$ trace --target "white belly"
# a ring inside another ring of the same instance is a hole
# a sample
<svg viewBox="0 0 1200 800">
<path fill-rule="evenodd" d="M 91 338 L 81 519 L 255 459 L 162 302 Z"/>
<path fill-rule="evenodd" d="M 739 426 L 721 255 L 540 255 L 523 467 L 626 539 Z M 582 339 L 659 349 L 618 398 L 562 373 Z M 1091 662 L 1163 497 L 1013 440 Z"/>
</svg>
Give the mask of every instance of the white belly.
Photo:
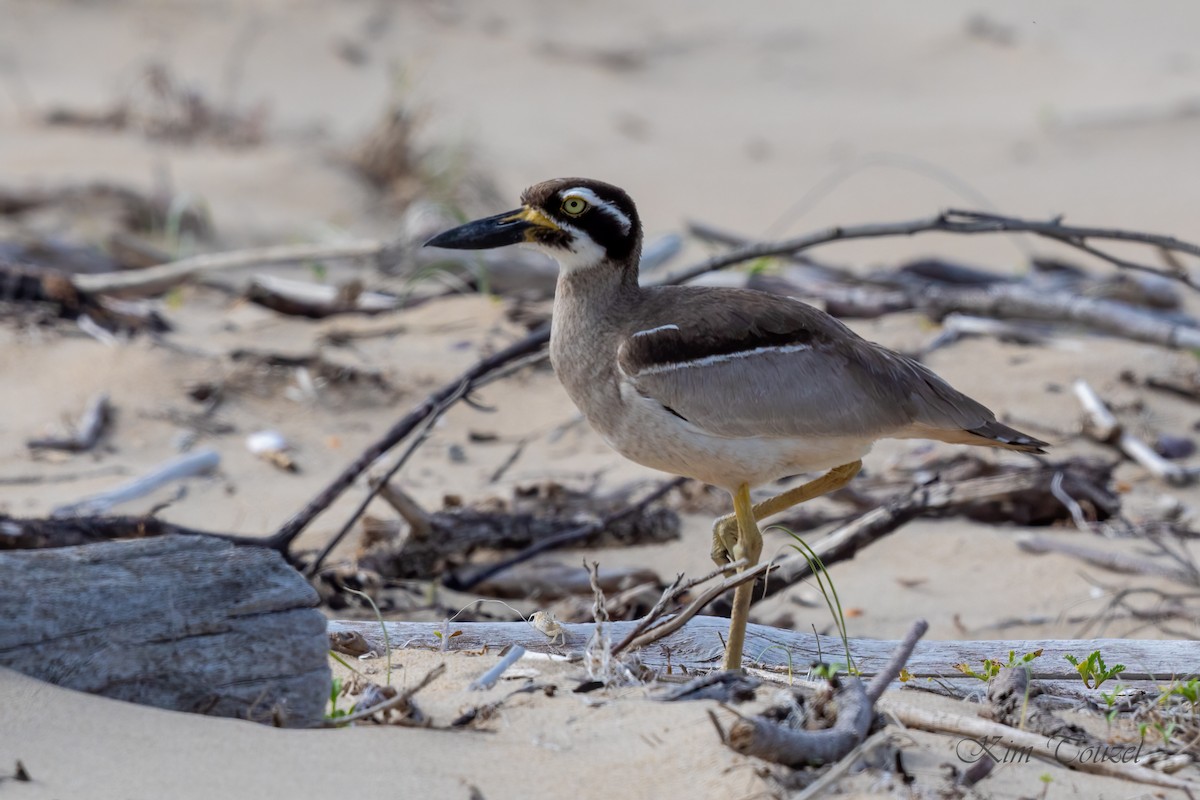
<svg viewBox="0 0 1200 800">
<path fill-rule="evenodd" d="M 664 409 L 657 403 L 624 386 L 621 391 L 623 408 L 618 420 L 602 429 L 595 426 L 607 443 L 625 457 L 648 467 L 693 478 L 732 491 L 742 484 L 755 487 L 799 473 L 823 471 L 862 459 L 875 441 L 869 438 L 828 437 L 824 438 L 723 438 L 710 435 Z"/>
</svg>

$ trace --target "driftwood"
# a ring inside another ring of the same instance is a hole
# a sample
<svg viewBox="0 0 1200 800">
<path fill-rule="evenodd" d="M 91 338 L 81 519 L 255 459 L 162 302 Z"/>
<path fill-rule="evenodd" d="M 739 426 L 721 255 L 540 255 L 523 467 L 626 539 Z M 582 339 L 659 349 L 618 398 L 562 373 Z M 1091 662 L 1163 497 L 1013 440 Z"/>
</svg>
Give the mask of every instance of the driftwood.
<svg viewBox="0 0 1200 800">
<path fill-rule="evenodd" d="M 1194 568 L 1180 564 L 1175 565 L 1159 560 L 1148 559 L 1121 553 L 1117 553 L 1068 541 L 1061 541 L 1049 537 L 1031 536 L 1018 539 L 1018 545 L 1023 551 L 1037 554 L 1056 553 L 1073 557 L 1092 565 L 1117 573 L 1146 575 L 1173 580 L 1186 586 L 1200 587 L 1200 573 Z"/>
<path fill-rule="evenodd" d="M 1079 674 L 1064 658 L 1065 653 L 1080 656 L 1099 649 L 1110 663 L 1122 663 L 1128 667 L 1120 679 L 1127 687 L 1138 681 L 1168 681 L 1193 669 L 1200 661 L 1200 641 L 1100 639 L 1092 640 L 919 641 L 906 665 L 909 673 L 918 678 L 962 675 L 952 666 L 959 663 L 979 664 L 986 659 L 1006 659 L 1009 650 L 1025 653 L 1041 649 L 1044 655 L 1030 662 L 1032 678 L 1040 680 L 1069 680 L 1079 685 Z M 528 623 L 444 623 L 386 622 L 389 640 L 395 648 L 474 650 L 520 645 L 532 652 L 553 653 L 583 649 L 595 630 L 593 623 L 561 624 L 561 645 Z M 707 670 L 719 667 L 729 622 L 726 618 L 697 616 L 680 629 L 638 652 L 641 663 L 655 669 Z M 840 640 L 750 623 L 744 652 L 751 665 L 774 671 L 797 671 L 816 661 L 844 660 Z M 850 650 L 855 664 L 865 678 L 879 674 L 899 645 L 897 641 L 850 639 Z M 384 652 L 383 636 L 378 622 L 330 620 L 330 635 L 357 633 L 377 652 Z M 615 642 L 628 635 L 639 623 L 635 621 L 613 621 L 604 626 Z"/>
<path fill-rule="evenodd" d="M 804 721 L 790 708 L 784 711 L 783 720 L 775 721 L 762 716 L 751 718 L 740 718 L 731 726 L 725 742 L 737 752 L 795 768 L 833 763 L 847 756 L 866 739 L 874 719 L 874 704 L 892 682 L 898 678 L 917 642 L 927 630 L 927 624 L 923 620 L 916 623 L 903 641 L 899 644 L 888 663 L 876 676 L 869 686 L 865 686 L 859 677 L 850 675 L 837 681 L 830 701 L 835 721 L 831 727 L 819 730 L 801 730 Z"/>
<path fill-rule="evenodd" d="M 215 450 L 200 450 L 166 462 L 144 475 L 127 481 L 109 490 L 86 497 L 78 501 L 55 508 L 52 515 L 59 517 L 100 514 L 115 506 L 144 496 L 174 481 L 211 472 L 219 465 L 220 457 Z"/>
<path fill-rule="evenodd" d="M 1125 430 L 1092 387 L 1084 380 L 1078 378 L 1073 385 L 1073 390 L 1085 412 L 1086 422 L 1084 430 L 1089 437 L 1100 443 L 1109 445 L 1144 467 L 1158 478 L 1178 486 L 1190 484 L 1196 477 L 1196 471 L 1186 469 L 1163 458 L 1148 444 Z"/>
<path fill-rule="evenodd" d="M 324 617 L 315 609 L 317 593 L 275 553 L 258 547 L 243 547 L 204 537 L 168 537 L 52 550 L 0 553 L 0 665 L 62 686 L 162 708 L 247 719 L 292 727 L 322 725 L 330 683 Z"/>
<path fill-rule="evenodd" d="M 71 435 L 62 437 L 47 437 L 28 440 L 25 445 L 31 449 L 52 449 L 73 452 L 85 452 L 95 447 L 99 441 L 112 414 L 112 410 L 108 394 L 102 392 L 91 401 Z"/>
</svg>

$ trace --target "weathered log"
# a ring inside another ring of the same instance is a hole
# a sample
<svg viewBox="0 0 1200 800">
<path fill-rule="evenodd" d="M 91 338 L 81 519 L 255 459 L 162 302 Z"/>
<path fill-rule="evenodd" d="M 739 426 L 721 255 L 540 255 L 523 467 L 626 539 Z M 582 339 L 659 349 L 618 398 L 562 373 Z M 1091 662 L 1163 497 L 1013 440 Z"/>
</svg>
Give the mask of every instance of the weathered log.
<svg viewBox="0 0 1200 800">
<path fill-rule="evenodd" d="M 915 678 L 961 676 L 955 663 L 979 664 L 985 659 L 1005 659 L 1010 649 L 1022 654 L 1042 649 L 1042 656 L 1030 662 L 1032 680 L 1068 680 L 1080 687 L 1079 674 L 1064 658 L 1064 654 L 1082 655 L 1101 649 L 1107 661 L 1129 665 L 1120 680 L 1128 687 L 1138 682 L 1168 681 L 1193 669 L 1200 660 L 1200 642 L 1184 640 L 1165 641 L 1120 639 L 1066 640 L 1035 640 L 918 641 L 907 663 L 907 671 Z M 595 629 L 594 623 L 560 624 L 555 640 L 527 623 L 430 623 L 385 622 L 389 640 L 396 648 L 476 650 L 519 644 L 532 652 L 556 653 L 585 647 Z M 641 662 L 648 667 L 698 670 L 719 668 L 729 619 L 698 615 L 685 626 L 638 652 Z M 775 670 L 796 670 L 816 661 L 844 660 L 844 653 L 837 639 L 750 623 L 747 628 L 745 651 L 751 666 Z M 863 678 L 883 672 L 900 642 L 851 638 L 849 644 L 854 663 Z M 330 635 L 357 632 L 375 652 L 385 652 L 380 623 L 330 620 Z M 606 622 L 606 631 L 616 643 L 639 624 L 635 621 Z"/>
<path fill-rule="evenodd" d="M 64 687 L 166 709 L 248 719 L 291 728 L 322 725 L 330 683 L 324 616 L 316 609 L 318 595 L 274 550 L 236 545 L 210 538 L 173 536 L 50 550 L 0 553 L 0 665 Z"/>
</svg>

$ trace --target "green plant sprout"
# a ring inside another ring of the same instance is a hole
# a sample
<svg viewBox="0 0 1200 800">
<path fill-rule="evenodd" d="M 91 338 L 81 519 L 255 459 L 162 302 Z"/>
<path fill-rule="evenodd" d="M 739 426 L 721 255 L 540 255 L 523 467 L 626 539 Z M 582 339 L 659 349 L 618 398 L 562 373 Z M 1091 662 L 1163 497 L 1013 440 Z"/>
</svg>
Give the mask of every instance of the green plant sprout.
<svg viewBox="0 0 1200 800">
<path fill-rule="evenodd" d="M 832 580 L 828 578 L 825 566 L 815 551 L 797 534 L 781 526 L 772 526 L 787 533 L 795 542 L 788 546 L 802 555 L 808 563 L 813 576 L 832 616 L 843 645 L 847 664 L 846 671 L 853 675 L 858 673 L 850 650 L 844 614 L 840 601 Z"/>
<path fill-rule="evenodd" d="M 954 668 L 966 675 L 987 682 L 996 676 L 1002 668 L 1011 668 L 1028 664 L 1043 654 L 1043 649 L 1026 653 L 1018 659 L 1014 650 L 1009 651 L 1007 662 L 1002 663 L 993 659 L 983 659 L 982 664 L 982 671 L 977 672 L 967 663 L 954 664 Z"/>
<path fill-rule="evenodd" d="M 1087 688 L 1097 689 L 1107 680 L 1126 670 L 1125 665 L 1120 664 L 1114 665 L 1111 669 L 1107 667 L 1099 650 L 1094 651 L 1082 661 L 1069 654 L 1064 656 L 1076 669 Z"/>
</svg>

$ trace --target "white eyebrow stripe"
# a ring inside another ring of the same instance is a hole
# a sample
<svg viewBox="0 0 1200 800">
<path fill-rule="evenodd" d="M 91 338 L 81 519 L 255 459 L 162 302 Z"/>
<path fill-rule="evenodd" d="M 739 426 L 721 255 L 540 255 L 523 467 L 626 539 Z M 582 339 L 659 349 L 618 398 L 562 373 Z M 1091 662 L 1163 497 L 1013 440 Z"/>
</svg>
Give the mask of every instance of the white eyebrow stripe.
<svg viewBox="0 0 1200 800">
<path fill-rule="evenodd" d="M 688 368 L 702 367 L 765 354 L 786 354 L 811 350 L 813 346 L 806 344 L 762 347 L 732 353 L 708 356 L 688 361 L 654 365 L 636 371 L 635 376 L 648 376 Z"/>
<path fill-rule="evenodd" d="M 591 205 L 613 217 L 621 225 L 623 234 L 628 234 L 632 227 L 631 219 L 612 202 L 603 200 L 591 190 L 585 187 L 577 187 L 560 192 L 560 198 L 564 199 L 569 196 L 574 195 L 583 199 Z"/>
<path fill-rule="evenodd" d="M 670 330 L 679 331 L 680 329 L 678 325 L 674 324 L 668 324 L 649 329 L 639 331 L 633 334 L 631 338 L 641 337 L 651 335 L 658 332 Z"/>
</svg>

